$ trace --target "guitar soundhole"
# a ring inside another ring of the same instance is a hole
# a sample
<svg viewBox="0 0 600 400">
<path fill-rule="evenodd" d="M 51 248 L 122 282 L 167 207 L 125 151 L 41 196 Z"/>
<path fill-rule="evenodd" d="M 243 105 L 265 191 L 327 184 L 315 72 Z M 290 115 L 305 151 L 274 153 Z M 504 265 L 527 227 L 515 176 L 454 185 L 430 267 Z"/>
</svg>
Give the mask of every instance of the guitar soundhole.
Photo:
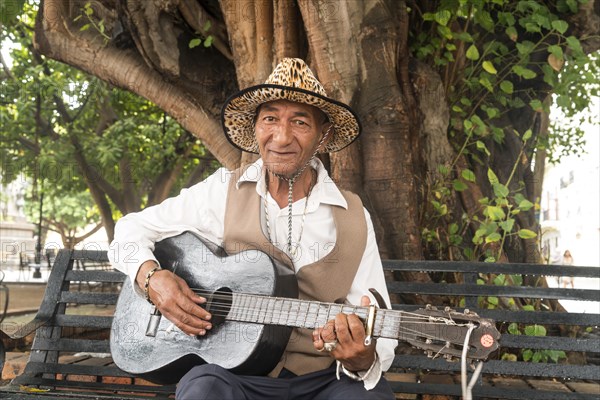
<svg viewBox="0 0 600 400">
<path fill-rule="evenodd" d="M 218 289 L 209 296 L 207 298 L 207 302 L 204 308 L 211 313 L 212 317 L 211 321 L 214 326 L 220 325 L 224 323 L 232 305 L 233 294 L 231 288 L 223 287 Z"/>
</svg>

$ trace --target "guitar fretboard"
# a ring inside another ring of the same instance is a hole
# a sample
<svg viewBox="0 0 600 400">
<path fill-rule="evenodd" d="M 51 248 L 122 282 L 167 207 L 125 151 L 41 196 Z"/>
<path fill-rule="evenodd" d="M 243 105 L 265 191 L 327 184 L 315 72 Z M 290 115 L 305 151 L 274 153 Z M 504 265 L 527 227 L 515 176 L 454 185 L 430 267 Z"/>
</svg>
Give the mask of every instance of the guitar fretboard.
<svg viewBox="0 0 600 400">
<path fill-rule="evenodd" d="M 269 325 L 276 325 L 311 329 L 324 326 L 326 322 L 334 318 L 338 313 L 356 314 L 362 321 L 366 321 L 370 308 L 358 306 L 276 297 L 270 297 L 247 294 L 234 293 L 231 309 L 226 318 L 228 320 Z M 374 326 L 373 336 L 398 339 L 400 335 L 403 312 L 394 310 L 377 309 Z"/>
</svg>

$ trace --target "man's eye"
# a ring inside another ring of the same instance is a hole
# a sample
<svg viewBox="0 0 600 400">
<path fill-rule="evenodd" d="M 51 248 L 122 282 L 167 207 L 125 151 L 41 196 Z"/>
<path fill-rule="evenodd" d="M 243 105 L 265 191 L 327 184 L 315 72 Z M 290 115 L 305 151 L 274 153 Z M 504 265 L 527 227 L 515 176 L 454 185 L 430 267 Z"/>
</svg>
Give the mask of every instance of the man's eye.
<svg viewBox="0 0 600 400">
<path fill-rule="evenodd" d="M 265 116 L 263 119 L 264 121 L 268 122 L 272 122 L 276 119 L 274 117 L 270 116 Z"/>
<path fill-rule="evenodd" d="M 303 126 L 307 124 L 304 121 L 300 120 L 296 120 L 294 121 L 296 125 Z"/>
</svg>

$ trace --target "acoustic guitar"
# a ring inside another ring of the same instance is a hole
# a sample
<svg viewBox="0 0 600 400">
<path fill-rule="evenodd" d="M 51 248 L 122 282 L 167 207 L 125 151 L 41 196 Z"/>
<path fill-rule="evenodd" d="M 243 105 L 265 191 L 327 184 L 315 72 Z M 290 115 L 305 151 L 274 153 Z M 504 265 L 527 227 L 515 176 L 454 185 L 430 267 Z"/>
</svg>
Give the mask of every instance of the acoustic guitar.
<svg viewBox="0 0 600 400">
<path fill-rule="evenodd" d="M 111 351 L 115 364 L 123 370 L 162 383 L 176 383 L 192 366 L 204 363 L 217 364 L 236 373 L 261 375 L 270 372 L 280 360 L 294 328 L 312 329 L 322 326 L 339 313 L 355 314 L 366 323 L 369 319 L 373 338 L 389 338 L 407 342 L 432 356 L 450 359 L 461 357 L 465 340 L 468 336 L 466 356 L 469 360 L 485 360 L 498 346 L 499 333 L 492 320 L 481 318 L 474 313 L 462 313 L 428 307 L 412 312 L 296 299 L 299 290 L 293 271 L 257 250 L 243 251 L 234 255 L 228 255 L 218 246 L 190 232 L 156 242 L 154 253 L 163 268 L 170 270 L 185 280 L 194 291 L 208 299 L 205 307 L 213 316 L 213 328 L 204 336 L 192 337 L 184 333 L 164 318 L 144 299 L 135 293 L 129 278 L 125 281 L 116 306 L 110 340 Z"/>
</svg>

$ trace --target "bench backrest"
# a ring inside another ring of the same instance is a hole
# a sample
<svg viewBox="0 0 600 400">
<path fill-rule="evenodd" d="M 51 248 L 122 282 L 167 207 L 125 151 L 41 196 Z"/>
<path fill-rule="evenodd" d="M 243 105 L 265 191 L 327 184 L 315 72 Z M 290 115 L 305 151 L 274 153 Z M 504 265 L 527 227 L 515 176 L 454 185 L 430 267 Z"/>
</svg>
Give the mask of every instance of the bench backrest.
<svg viewBox="0 0 600 400">
<path fill-rule="evenodd" d="M 419 307 L 403 301 L 407 294 L 416 295 L 441 308 L 456 304 L 455 310 L 460 311 L 466 308 L 484 317 L 494 319 L 502 333 L 499 352 L 484 364 L 482 377 L 473 391 L 474 396 L 528 399 L 548 398 L 548 391 L 534 389 L 536 384 L 527 384 L 527 379 L 546 380 L 600 380 L 600 367 L 586 362 L 586 357 L 597 357 L 600 347 L 600 338 L 585 331 L 600 325 L 599 305 L 584 313 L 546 310 L 538 311 L 549 300 L 566 300 L 577 303 L 600 300 L 599 282 L 600 268 L 546 265 L 473 263 L 438 261 L 384 261 L 384 268 L 399 279 L 388 283 L 394 309 L 410 311 Z M 456 373 L 460 371 L 460 363 L 449 363 L 444 360 L 426 358 L 421 355 L 403 355 L 396 356 L 393 366 L 396 371 L 444 371 Z M 410 391 L 414 393 L 442 393 L 460 395 L 460 384 L 442 379 L 443 383 L 425 383 L 401 383 L 396 385 L 396 391 Z M 544 287 L 544 276 L 555 286 L 555 277 L 577 277 L 581 279 L 595 280 L 590 289 L 579 289 L 556 287 Z M 564 398 L 597 398 L 597 394 L 566 393 Z M 422 270 L 435 277 L 437 282 L 417 281 Z M 499 376 L 507 376 L 513 379 L 513 387 L 493 383 L 502 383 Z M 568 361 L 563 358 L 556 362 L 552 359 L 564 353 L 569 355 Z M 519 381 L 525 385 L 515 386 Z"/>
<path fill-rule="evenodd" d="M 114 365 L 110 356 L 109 337 L 114 307 L 125 275 L 112 269 L 108 263 L 106 252 L 60 250 L 51 271 L 42 304 L 34 321 L 21 329 L 25 331 L 37 328 L 31 350 L 31 355 L 23 373 L 11 382 L 11 386 L 20 385 L 77 391 L 83 388 L 108 392 L 122 399 L 130 396 L 145 397 L 151 396 L 166 397 L 174 393 L 174 386 L 158 386 L 132 376 L 124 372 Z"/>
</svg>

